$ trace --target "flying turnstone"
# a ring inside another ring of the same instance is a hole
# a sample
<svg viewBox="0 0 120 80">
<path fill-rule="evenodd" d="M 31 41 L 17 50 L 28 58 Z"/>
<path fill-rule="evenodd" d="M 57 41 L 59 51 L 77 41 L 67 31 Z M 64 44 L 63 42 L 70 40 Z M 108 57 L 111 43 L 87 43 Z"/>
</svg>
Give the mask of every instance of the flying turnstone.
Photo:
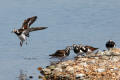
<svg viewBox="0 0 120 80">
<path fill-rule="evenodd" d="M 84 46 L 80 44 L 80 45 L 73 44 L 72 47 L 73 45 L 73 50 L 76 55 L 77 53 L 77 56 L 82 55 L 84 53 L 81 49 L 82 46 Z"/>
<path fill-rule="evenodd" d="M 25 20 L 24 21 L 21 28 L 19 29 L 15 29 L 11 32 L 15 33 L 19 38 L 20 40 L 20 45 L 21 47 L 23 43 L 25 40 L 27 45 L 27 37 L 29 37 L 29 33 L 33 31 L 42 30 L 48 28 L 46 27 L 29 27 L 36 21 L 37 17 L 38 16 L 35 16 L 28 18 Z"/>
<path fill-rule="evenodd" d="M 51 58 L 53 57 L 61 59 L 59 60 L 61 61 L 64 57 L 69 56 L 71 48 L 72 47 L 66 47 L 66 48 L 62 50 L 58 50 L 54 53 L 49 55 L 49 56 L 53 56 Z"/>
<path fill-rule="evenodd" d="M 115 47 L 116 45 L 114 41 L 110 40 L 106 42 L 106 48 L 109 50 Z"/>
</svg>

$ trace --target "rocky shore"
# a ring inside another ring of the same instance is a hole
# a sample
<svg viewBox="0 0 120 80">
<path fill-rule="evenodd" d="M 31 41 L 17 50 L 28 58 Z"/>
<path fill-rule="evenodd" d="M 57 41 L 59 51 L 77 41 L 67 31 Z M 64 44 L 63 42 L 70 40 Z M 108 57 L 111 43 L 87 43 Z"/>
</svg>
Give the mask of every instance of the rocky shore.
<svg viewBox="0 0 120 80">
<path fill-rule="evenodd" d="M 61 62 L 55 63 L 53 63 L 45 68 L 41 68 L 40 71 L 40 72 L 42 75 L 42 77 L 40 77 L 44 80 L 119 80 L 120 78 L 120 49 L 118 48 L 114 48 L 114 49 L 107 51 L 99 51 L 96 53 L 92 53 L 86 56 L 78 57 L 77 57 L 73 60 L 69 60 Z"/>
</svg>

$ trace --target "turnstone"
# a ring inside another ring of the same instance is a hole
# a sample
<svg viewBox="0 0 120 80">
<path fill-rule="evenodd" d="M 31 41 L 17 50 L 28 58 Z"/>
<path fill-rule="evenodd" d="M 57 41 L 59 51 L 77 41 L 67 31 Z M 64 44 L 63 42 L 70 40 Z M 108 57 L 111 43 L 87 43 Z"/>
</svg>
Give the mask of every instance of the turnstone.
<svg viewBox="0 0 120 80">
<path fill-rule="evenodd" d="M 98 49 L 99 48 L 97 48 L 90 46 L 87 45 L 80 48 L 84 53 L 91 53 Z"/>
<path fill-rule="evenodd" d="M 71 48 L 72 47 L 66 47 L 66 48 L 62 50 L 58 50 L 54 53 L 49 55 L 49 56 L 53 56 L 51 58 L 53 57 L 58 58 L 61 60 L 65 57 L 69 56 Z"/>
<path fill-rule="evenodd" d="M 19 29 L 15 29 L 11 32 L 15 33 L 19 38 L 20 40 L 20 45 L 21 47 L 23 43 L 25 40 L 27 45 L 27 37 L 29 37 L 29 33 L 33 31 L 42 30 L 48 28 L 46 27 L 29 27 L 36 21 L 37 17 L 38 16 L 35 16 L 28 18 L 25 20 L 24 21 L 21 28 Z"/>
<path fill-rule="evenodd" d="M 106 42 L 106 48 L 109 50 L 115 47 L 116 45 L 114 41 L 110 40 Z"/>
<path fill-rule="evenodd" d="M 80 44 L 80 45 L 73 44 L 72 47 L 73 45 L 73 50 L 76 55 L 77 53 L 77 56 L 82 55 L 84 53 L 81 49 L 82 46 L 84 46 Z"/>
</svg>

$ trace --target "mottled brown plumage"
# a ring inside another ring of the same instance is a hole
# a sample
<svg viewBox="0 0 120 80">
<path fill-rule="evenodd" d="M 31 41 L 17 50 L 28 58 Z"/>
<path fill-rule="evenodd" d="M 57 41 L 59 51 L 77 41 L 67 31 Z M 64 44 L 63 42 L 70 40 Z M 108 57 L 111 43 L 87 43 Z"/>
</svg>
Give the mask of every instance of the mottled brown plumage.
<svg viewBox="0 0 120 80">
<path fill-rule="evenodd" d="M 91 46 L 85 45 L 87 46 L 83 46 L 79 49 L 82 49 L 80 50 L 87 54 L 90 53 L 91 53 L 98 49 L 99 48 L 95 48 Z"/>
<path fill-rule="evenodd" d="M 37 17 L 38 16 L 35 16 L 28 18 L 25 20 L 24 21 L 22 25 L 21 29 L 26 29 L 30 28 L 31 25 L 36 21 Z"/>
<path fill-rule="evenodd" d="M 48 56 L 60 57 L 64 57 L 66 53 L 66 51 L 64 50 L 58 50 L 53 54 L 52 54 Z"/>
<path fill-rule="evenodd" d="M 98 49 L 99 48 L 97 48 L 90 46 L 89 47 L 88 45 L 84 47 L 87 48 L 91 50 L 92 51 L 94 51 Z"/>
<path fill-rule="evenodd" d="M 48 55 L 54 57 L 60 57 L 58 58 L 63 57 L 69 56 L 70 52 L 70 49 L 72 48 L 68 47 L 67 48 L 62 50 L 57 50 L 55 53 Z"/>
<path fill-rule="evenodd" d="M 13 32 L 18 36 L 21 41 L 20 42 L 21 47 L 23 43 L 23 42 L 27 40 L 26 37 L 29 37 L 29 33 L 33 31 L 42 30 L 47 28 L 49 27 L 29 27 L 36 21 L 37 17 L 38 16 L 34 16 L 29 18 L 28 18 L 25 20 L 24 21 L 21 28 L 19 29 L 15 29 L 11 32 Z M 26 43 L 27 45 L 27 42 Z"/>
<path fill-rule="evenodd" d="M 32 27 L 27 30 L 30 32 L 40 30 L 42 30 L 47 28 L 49 27 Z"/>
</svg>

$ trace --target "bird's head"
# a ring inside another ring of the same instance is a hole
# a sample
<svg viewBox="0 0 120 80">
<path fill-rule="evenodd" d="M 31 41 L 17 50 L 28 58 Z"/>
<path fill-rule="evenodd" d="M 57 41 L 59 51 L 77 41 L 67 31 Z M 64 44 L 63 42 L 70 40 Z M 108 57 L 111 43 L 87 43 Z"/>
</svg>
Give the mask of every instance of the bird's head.
<svg viewBox="0 0 120 80">
<path fill-rule="evenodd" d="M 109 42 L 113 42 L 113 40 L 109 40 Z"/>
<path fill-rule="evenodd" d="M 67 45 L 66 50 L 72 50 L 72 46 L 68 46 Z"/>
<path fill-rule="evenodd" d="M 81 44 L 79 44 L 79 48 L 83 47 L 83 45 Z"/>
<path fill-rule="evenodd" d="M 72 45 L 73 49 L 78 45 L 74 44 Z"/>
</svg>

